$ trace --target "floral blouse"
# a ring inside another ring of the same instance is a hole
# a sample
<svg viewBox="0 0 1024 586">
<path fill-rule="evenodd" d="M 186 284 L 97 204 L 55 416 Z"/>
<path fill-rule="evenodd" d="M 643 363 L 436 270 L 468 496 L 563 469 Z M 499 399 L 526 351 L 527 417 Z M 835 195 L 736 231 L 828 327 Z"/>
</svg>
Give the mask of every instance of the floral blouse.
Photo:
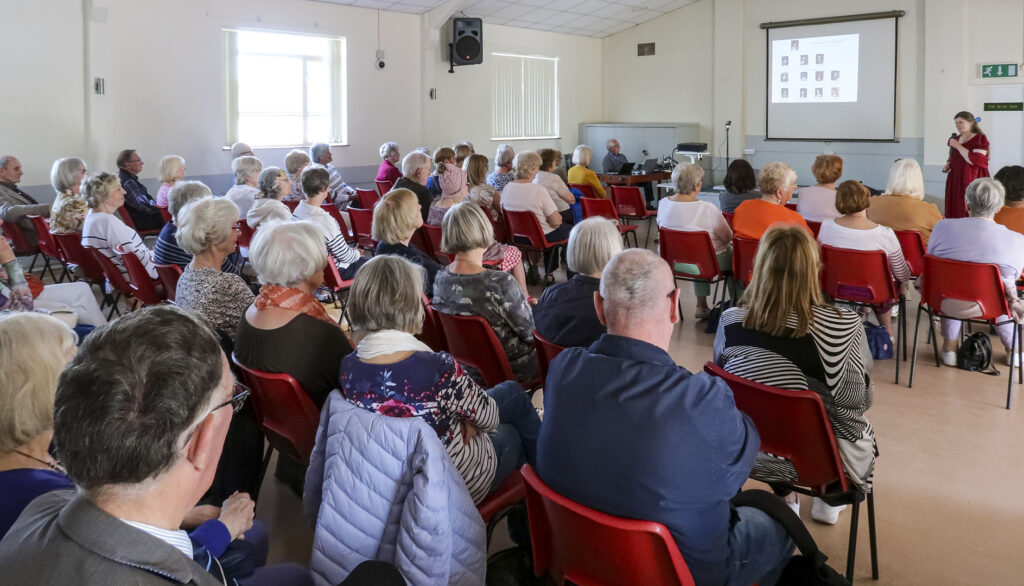
<svg viewBox="0 0 1024 586">
<path fill-rule="evenodd" d="M 176 288 L 176 304 L 186 309 L 192 310 L 202 315 L 219 331 L 234 339 L 239 322 L 254 299 L 254 295 L 243 279 L 236 274 L 226 273 L 218 269 L 208 268 L 194 269 L 191 263 L 179 278 Z"/>
<path fill-rule="evenodd" d="M 66 233 L 80 232 L 88 209 L 84 200 L 79 196 L 71 192 L 63 192 L 58 195 L 52 205 L 50 216 L 50 228 L 52 232 L 61 234 Z"/>
</svg>

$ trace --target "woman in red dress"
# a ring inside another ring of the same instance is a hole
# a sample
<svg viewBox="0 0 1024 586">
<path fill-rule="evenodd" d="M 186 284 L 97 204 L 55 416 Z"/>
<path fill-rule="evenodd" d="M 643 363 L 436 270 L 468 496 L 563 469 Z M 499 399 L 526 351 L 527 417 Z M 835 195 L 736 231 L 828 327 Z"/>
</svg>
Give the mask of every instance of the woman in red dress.
<svg viewBox="0 0 1024 586">
<path fill-rule="evenodd" d="M 977 178 L 989 177 L 988 163 L 990 146 L 987 137 L 983 134 L 972 113 L 963 110 L 955 116 L 954 120 L 959 136 L 948 140 L 951 152 L 943 171 L 947 176 L 945 195 L 945 218 L 960 218 L 967 217 L 965 194 L 966 187 Z"/>
</svg>

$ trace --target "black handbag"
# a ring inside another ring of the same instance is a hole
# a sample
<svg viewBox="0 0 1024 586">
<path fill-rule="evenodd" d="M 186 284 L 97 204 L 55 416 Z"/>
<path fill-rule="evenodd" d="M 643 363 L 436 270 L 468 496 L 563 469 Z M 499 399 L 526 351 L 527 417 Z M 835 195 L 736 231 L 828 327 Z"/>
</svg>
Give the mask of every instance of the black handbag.
<svg viewBox="0 0 1024 586">
<path fill-rule="evenodd" d="M 980 332 L 976 332 L 967 336 L 956 355 L 958 368 L 970 371 L 979 371 L 989 375 L 998 376 L 1000 371 L 992 365 L 992 346 L 987 334 Z"/>
</svg>

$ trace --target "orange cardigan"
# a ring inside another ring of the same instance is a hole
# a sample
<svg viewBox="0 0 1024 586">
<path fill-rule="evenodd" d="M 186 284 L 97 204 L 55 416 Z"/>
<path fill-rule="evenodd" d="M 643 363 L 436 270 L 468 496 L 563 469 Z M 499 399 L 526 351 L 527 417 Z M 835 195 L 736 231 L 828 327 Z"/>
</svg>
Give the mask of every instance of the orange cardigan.
<svg viewBox="0 0 1024 586">
<path fill-rule="evenodd" d="M 759 199 L 744 201 L 736 208 L 733 223 L 734 234 L 741 237 L 759 240 L 770 226 L 779 222 L 798 225 L 811 232 L 803 217 L 796 212 L 788 209 L 784 206 Z"/>
</svg>

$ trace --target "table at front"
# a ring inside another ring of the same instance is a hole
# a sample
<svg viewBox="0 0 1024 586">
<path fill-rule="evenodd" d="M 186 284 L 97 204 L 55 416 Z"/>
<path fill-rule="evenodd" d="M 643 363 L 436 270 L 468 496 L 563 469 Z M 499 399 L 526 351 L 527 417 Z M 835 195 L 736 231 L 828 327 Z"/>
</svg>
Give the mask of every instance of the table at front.
<svg viewBox="0 0 1024 586">
<path fill-rule="evenodd" d="M 658 172 L 637 175 L 601 174 L 597 174 L 599 180 L 610 186 L 630 186 L 640 184 L 645 184 L 651 182 L 667 180 L 671 178 L 671 173 L 660 171 Z"/>
</svg>

